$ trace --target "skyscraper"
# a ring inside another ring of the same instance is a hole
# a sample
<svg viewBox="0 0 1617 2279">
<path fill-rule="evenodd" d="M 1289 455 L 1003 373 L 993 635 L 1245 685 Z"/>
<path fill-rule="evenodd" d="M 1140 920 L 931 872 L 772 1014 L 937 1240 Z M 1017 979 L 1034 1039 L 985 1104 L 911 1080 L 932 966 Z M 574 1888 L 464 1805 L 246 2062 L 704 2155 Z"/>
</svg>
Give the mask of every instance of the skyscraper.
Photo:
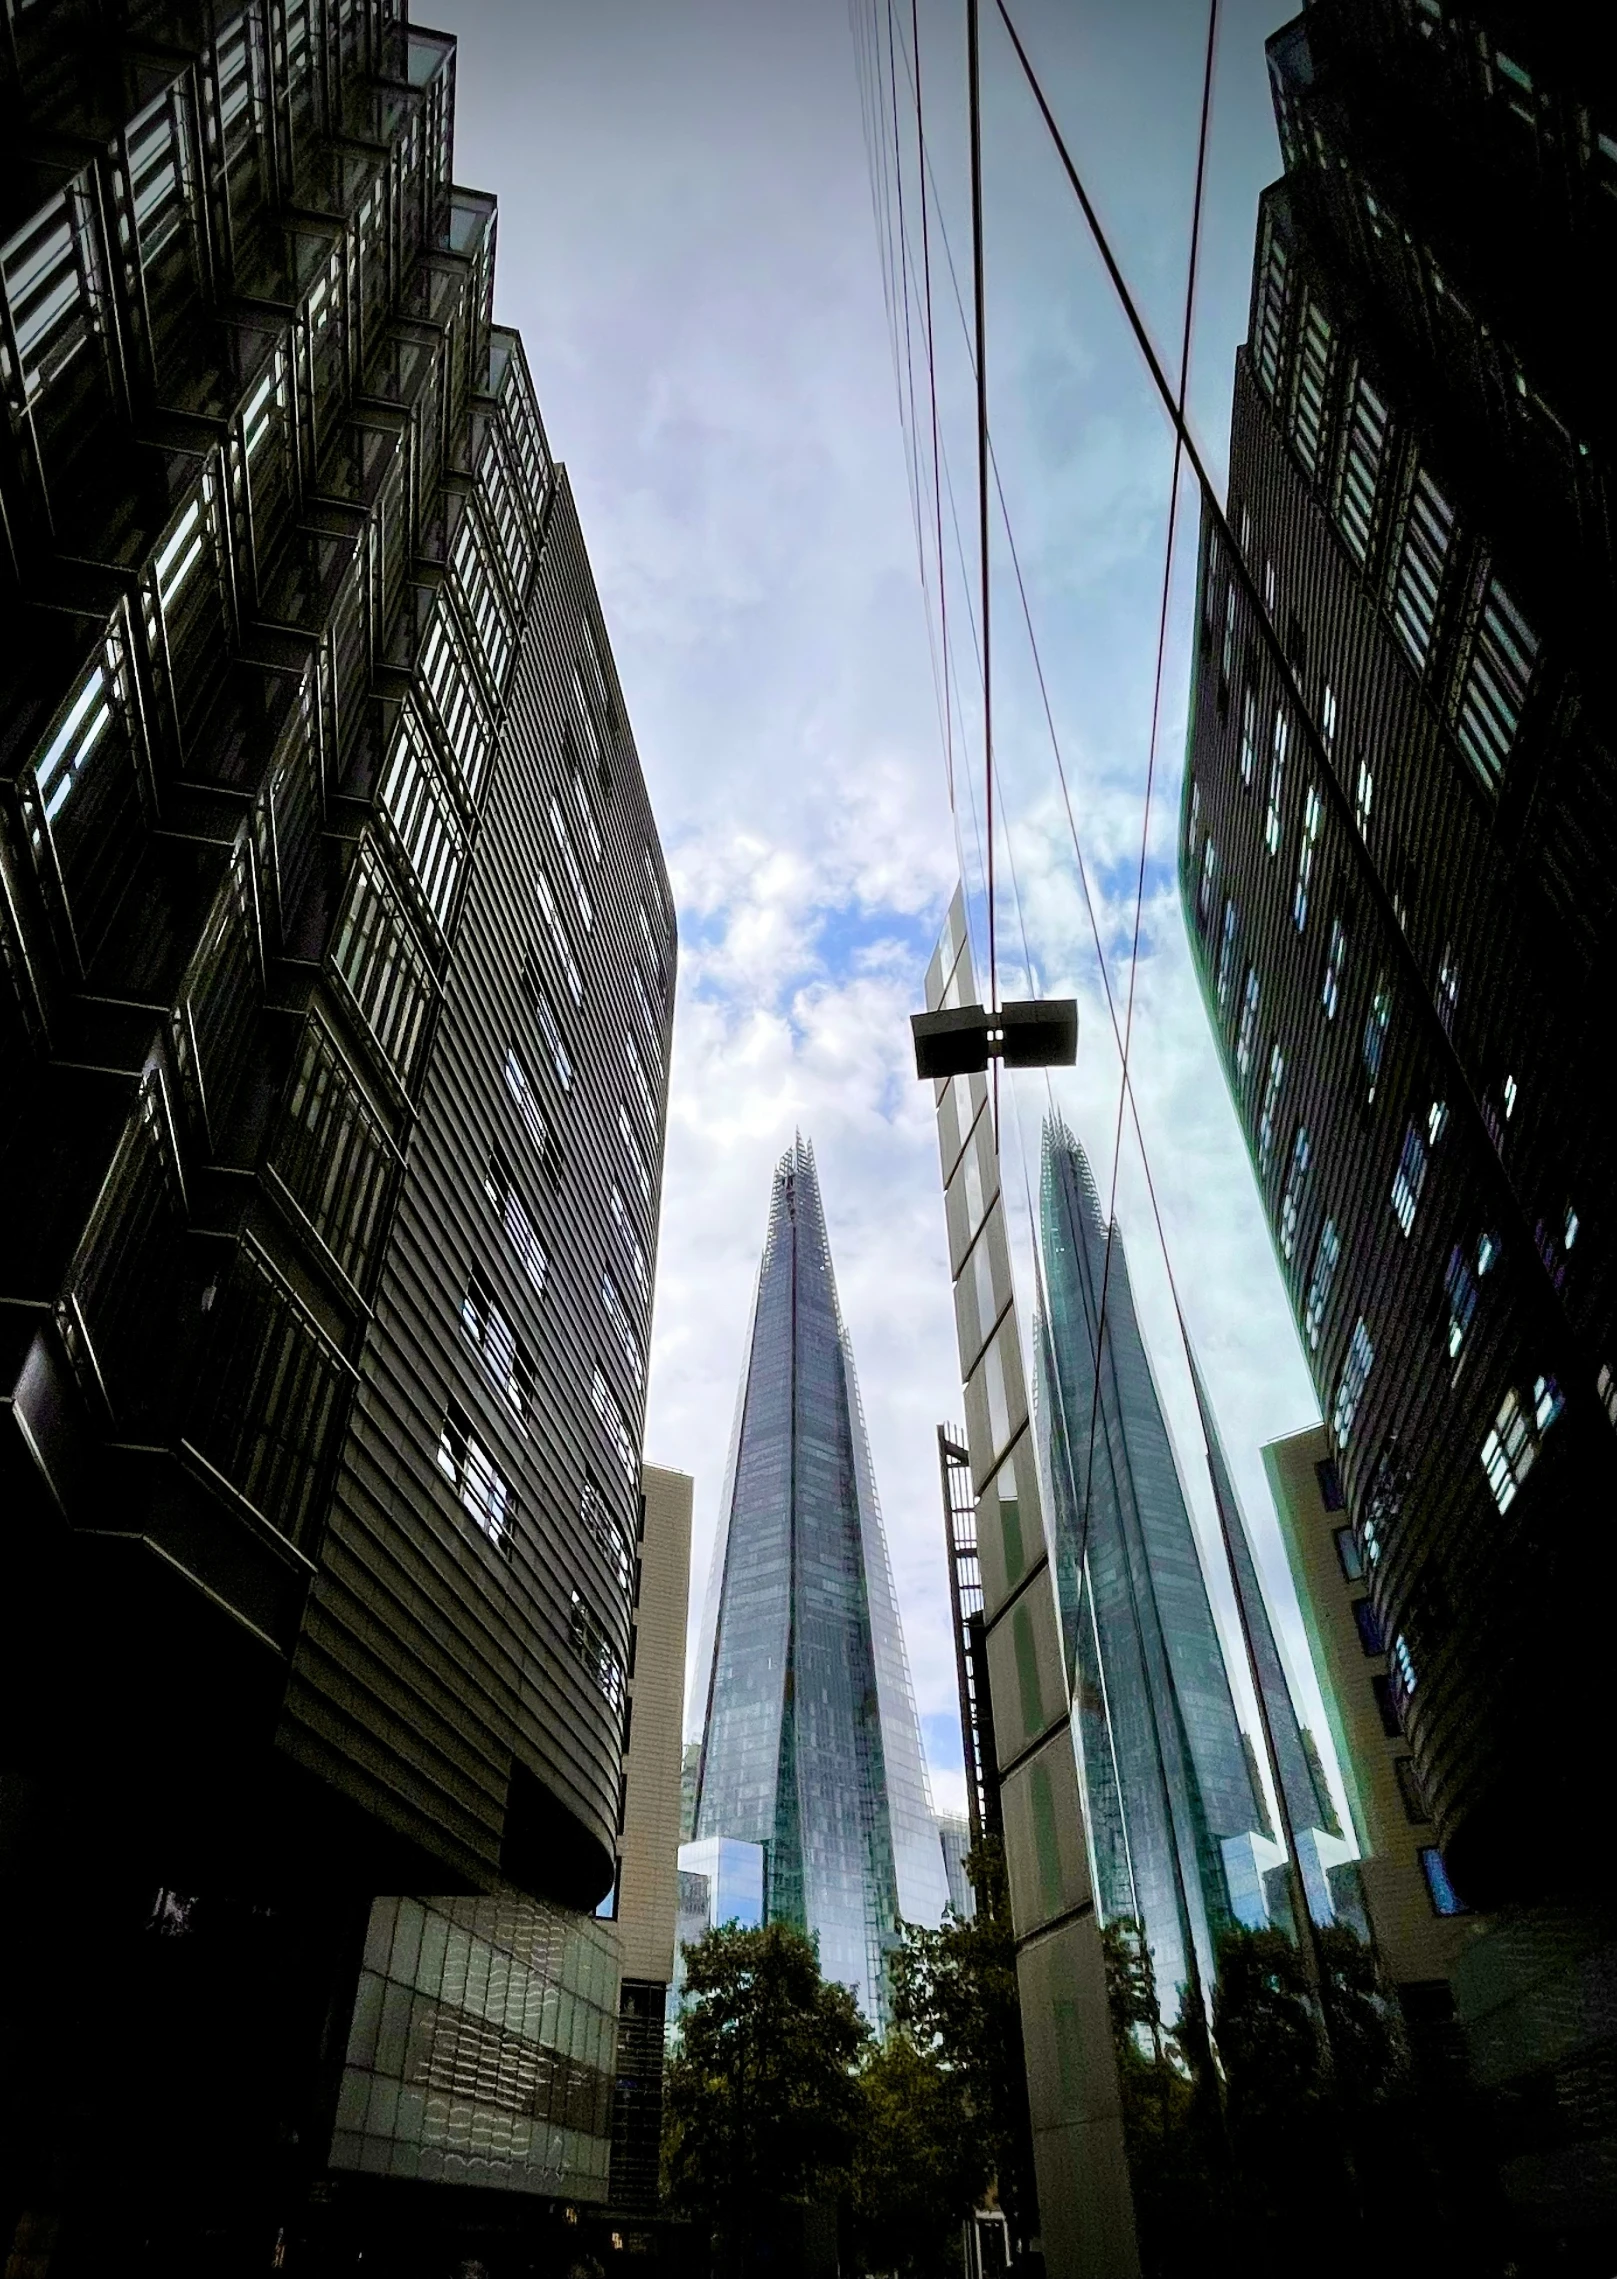
<svg viewBox="0 0 1617 2279">
<path fill-rule="evenodd" d="M 1197 1363 L 1191 1358 L 1217 1502 L 1227 1528 L 1233 1586 L 1249 1646 L 1265 1722 L 1273 1747 L 1286 1820 L 1296 1841 L 1298 1866 L 1310 1914 L 1322 1924 L 1333 1920 L 1340 1902 L 1357 1929 L 1362 1927 L 1362 1905 L 1353 1886 L 1353 1871 L 1343 1863 L 1335 1881 L 1321 1847 L 1321 1837 L 1340 1839 L 1342 1833 L 1314 1737 L 1300 1722 L 1292 1683 L 1285 1666 L 1247 1526 Z M 1274 1890 L 1273 1870 L 1267 1884 Z"/>
<path fill-rule="evenodd" d="M 174 2161 L 254 2221 L 325 2135 L 309 2105 L 322 2024 L 348 1990 L 374 1892 L 524 1889 L 563 1907 L 611 1886 L 673 957 L 672 907 L 565 472 L 551 460 L 519 338 L 492 322 L 495 205 L 452 180 L 454 42 L 407 22 L 398 0 L 251 0 L 229 10 L 119 9 L 41 2 L 8 11 L 0 66 L 0 1273 L 7 1330 L 0 1414 L 6 1827 L 1 2205 L 171 2235 L 150 2222 Z M 53 2197 L 63 2131 L 102 2130 L 105 2162 L 79 2163 L 81 2206 Z M 166 2082 L 139 2098 L 154 2016 L 163 2018 Z"/>
<path fill-rule="evenodd" d="M 1248 343 L 1237 358 L 1228 515 L 1246 577 L 1207 529 L 1180 870 L 1194 956 L 1324 1416 L 1390 1661 L 1391 1688 L 1456 1886 L 1475 1904 L 1604 1887 L 1603 1847 L 1584 1804 L 1610 1753 L 1602 1615 L 1616 1585 L 1617 1395 L 1609 1194 L 1617 1175 L 1605 1082 L 1617 820 L 1613 685 L 1612 408 L 1588 280 L 1609 270 L 1614 210 L 1609 68 L 1547 15 L 1488 6 L 1365 8 L 1327 0 L 1268 45 L 1286 174 L 1262 199 Z M 1558 1744 L 1546 1753 L 1526 1712 L 1554 1670 Z M 1553 1845 L 1522 1840 L 1526 1800 L 1565 1833 Z M 1258 639 L 1261 611 L 1284 654 Z"/>
<path fill-rule="evenodd" d="M 1053 1495 L 1054 1550 L 1065 1647 L 1077 1705 L 1103 1920 L 1133 1916 L 1145 1930 L 1165 2011 L 1194 1979 L 1211 1995 L 1217 1934 L 1237 1921 L 1261 1921 L 1264 1903 L 1252 1836 L 1268 1828 L 1247 1742 L 1239 1725 L 1184 1493 L 1138 1323 L 1120 1236 L 1113 1227 L 1109 1267 L 1103 1213 L 1083 1148 L 1058 1119 L 1050 1118 L 1043 1136 L 1040 1224 L 1045 1308 L 1038 1323 L 1039 1419 Z"/>
<path fill-rule="evenodd" d="M 885 2020 L 885 1958 L 900 1919 L 936 1925 L 949 1901 L 849 1341 L 840 1313 L 812 1149 L 798 1138 L 776 1168 L 703 1631 L 704 1737 L 694 1835 L 760 1842 L 767 1847 L 767 1912 L 816 1936 L 824 1975 L 851 1985 L 872 2022 Z"/>
</svg>

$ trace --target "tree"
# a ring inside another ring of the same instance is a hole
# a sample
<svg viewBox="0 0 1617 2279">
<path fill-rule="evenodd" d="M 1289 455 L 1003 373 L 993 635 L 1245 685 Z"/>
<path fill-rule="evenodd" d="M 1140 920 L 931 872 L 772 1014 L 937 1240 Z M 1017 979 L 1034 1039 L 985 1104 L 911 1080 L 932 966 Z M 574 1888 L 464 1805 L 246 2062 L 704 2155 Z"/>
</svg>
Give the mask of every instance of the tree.
<svg viewBox="0 0 1617 2279">
<path fill-rule="evenodd" d="M 900 2029 L 869 2057 L 861 2075 L 866 2110 L 853 2172 L 853 2208 L 862 2268 L 932 2279 L 934 2274 L 959 2270 L 959 2226 L 981 2199 L 992 2173 L 960 2074 L 934 2050 L 922 2050 Z"/>
<path fill-rule="evenodd" d="M 894 2023 L 921 2056 L 939 2065 L 950 2076 L 980 2153 L 981 2180 L 957 2214 L 965 2216 L 987 2179 L 994 2178 L 1014 2236 L 1024 2241 L 1037 2228 L 1014 1936 L 1002 1846 L 990 1837 L 970 1853 L 965 1866 L 978 1898 L 976 1913 L 962 1920 L 950 1911 L 940 1929 L 904 1925 L 901 1944 L 890 1957 L 889 1982 Z"/>
<path fill-rule="evenodd" d="M 865 2102 L 855 2068 L 869 2045 L 869 2031 L 848 1988 L 822 1978 L 815 1948 L 800 1931 L 776 1922 L 758 1930 L 722 1926 L 685 1950 L 685 2002 L 679 2046 L 665 2077 L 665 2179 L 672 2206 L 727 2241 L 742 2265 L 791 2228 L 794 2212 L 836 2197 L 850 2175 Z"/>
</svg>

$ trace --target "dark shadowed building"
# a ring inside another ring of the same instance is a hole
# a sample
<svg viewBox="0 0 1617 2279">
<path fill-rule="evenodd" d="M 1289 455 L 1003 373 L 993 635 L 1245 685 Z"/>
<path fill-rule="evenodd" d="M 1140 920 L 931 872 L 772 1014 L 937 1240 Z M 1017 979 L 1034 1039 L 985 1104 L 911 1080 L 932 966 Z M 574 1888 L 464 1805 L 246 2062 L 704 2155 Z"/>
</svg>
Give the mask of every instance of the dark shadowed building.
<svg viewBox="0 0 1617 2279">
<path fill-rule="evenodd" d="M 377 1891 L 449 1893 L 502 1913 L 512 1892 L 557 1915 L 594 1904 L 614 1881 L 649 1298 L 675 948 L 669 891 L 566 477 L 551 460 L 519 339 L 493 323 L 494 201 L 453 183 L 454 46 L 385 0 L 105 8 L 11 7 L 0 35 L 0 353 L 8 413 L 0 451 L 0 717 L 1 1332 L 0 1547 L 5 1786 L 4 2235 L 108 2268 L 131 2229 L 180 2258 L 187 2227 L 270 2250 L 329 2127 L 369 1901 Z M 599 2044 L 556 2053 L 557 2114 L 610 2113 L 613 1980 Z M 464 1987 L 447 2005 L 444 2049 L 478 2041 Z M 402 1932 L 377 1976 L 412 1985 L 424 1966 Z M 106 2158 L 63 2166 L 87 2130 Z"/>
</svg>

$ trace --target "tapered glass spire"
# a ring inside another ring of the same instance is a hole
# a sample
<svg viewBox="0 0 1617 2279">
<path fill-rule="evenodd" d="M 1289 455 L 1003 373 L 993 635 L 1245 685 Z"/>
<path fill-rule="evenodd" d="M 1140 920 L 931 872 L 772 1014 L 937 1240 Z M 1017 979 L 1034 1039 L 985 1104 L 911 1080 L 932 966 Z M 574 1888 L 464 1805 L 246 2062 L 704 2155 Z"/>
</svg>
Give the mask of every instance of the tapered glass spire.
<svg viewBox="0 0 1617 2279">
<path fill-rule="evenodd" d="M 1040 1430 L 1051 1483 L 1059 1599 L 1081 1737 L 1102 1919 L 1132 1916 L 1144 1927 L 1164 2008 L 1171 2017 L 1178 1989 L 1196 1981 L 1210 1994 L 1217 1933 L 1235 1921 L 1261 1922 L 1265 1909 L 1253 1834 L 1270 1832 L 1246 1739 L 1241 1731 L 1180 1477 L 1139 1326 L 1120 1238 L 1113 1228 L 1109 1263 L 1103 1215 L 1084 1150 L 1058 1118 L 1049 1120 L 1043 1138 L 1040 1241 L 1044 1301 L 1038 1326 Z"/>
<path fill-rule="evenodd" d="M 767 1912 L 816 1936 L 824 1974 L 851 1985 L 870 2019 L 884 2024 L 884 1960 L 900 1918 L 936 1925 L 948 1898 L 849 1341 L 840 1314 L 812 1150 L 799 1138 L 777 1165 L 700 1651 L 705 1724 L 695 1835 L 741 1838 L 767 1845 Z"/>
</svg>

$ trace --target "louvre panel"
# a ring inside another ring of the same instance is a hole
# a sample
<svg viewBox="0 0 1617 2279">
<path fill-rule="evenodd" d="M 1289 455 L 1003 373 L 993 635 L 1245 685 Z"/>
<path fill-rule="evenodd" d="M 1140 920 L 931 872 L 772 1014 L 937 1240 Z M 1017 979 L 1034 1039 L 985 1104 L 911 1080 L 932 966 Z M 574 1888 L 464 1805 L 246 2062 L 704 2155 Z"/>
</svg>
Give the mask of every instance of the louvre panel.
<svg viewBox="0 0 1617 2279">
<path fill-rule="evenodd" d="M 394 1156 L 387 1134 L 329 1036 L 318 1022 L 311 1022 L 306 1032 L 271 1159 L 274 1168 L 349 1280 L 363 1288 L 375 1261 L 393 1177 Z"/>
</svg>

